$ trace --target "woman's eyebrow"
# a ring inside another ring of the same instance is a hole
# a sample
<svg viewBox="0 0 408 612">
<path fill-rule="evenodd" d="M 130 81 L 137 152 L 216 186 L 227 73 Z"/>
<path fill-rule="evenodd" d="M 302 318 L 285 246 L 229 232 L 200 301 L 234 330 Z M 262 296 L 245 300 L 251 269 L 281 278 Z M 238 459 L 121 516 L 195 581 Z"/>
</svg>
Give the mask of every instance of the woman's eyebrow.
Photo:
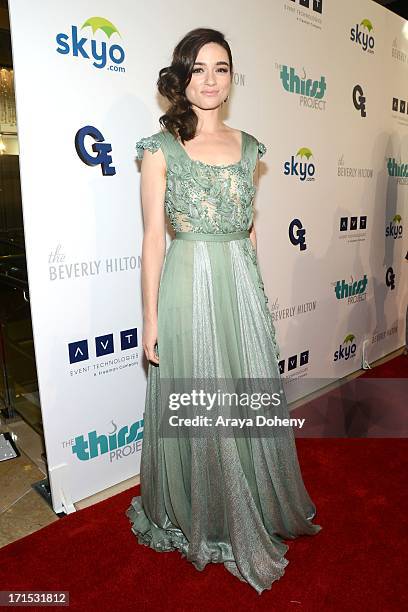
<svg viewBox="0 0 408 612">
<path fill-rule="evenodd" d="M 226 61 L 219 61 L 215 63 L 217 64 L 215 65 L 221 65 L 219 64 L 226 65 L 228 66 L 230 64 Z M 204 62 L 195 62 L 194 65 L 206 65 L 206 63 Z"/>
</svg>

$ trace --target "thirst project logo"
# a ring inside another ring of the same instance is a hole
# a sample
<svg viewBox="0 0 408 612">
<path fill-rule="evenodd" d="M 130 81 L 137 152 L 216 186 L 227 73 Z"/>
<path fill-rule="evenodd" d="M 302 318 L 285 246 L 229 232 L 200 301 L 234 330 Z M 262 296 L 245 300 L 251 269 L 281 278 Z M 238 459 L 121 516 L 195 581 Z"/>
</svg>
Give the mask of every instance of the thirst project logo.
<svg viewBox="0 0 408 612">
<path fill-rule="evenodd" d="M 56 51 L 62 55 L 71 55 L 76 58 L 84 60 L 90 61 L 92 66 L 98 69 L 106 69 L 113 72 L 125 72 L 124 62 L 125 58 L 125 50 L 117 41 L 121 36 L 116 26 L 106 19 L 102 17 L 93 17 L 86 20 L 80 28 L 72 24 L 70 33 L 61 32 L 56 35 L 57 46 Z M 113 43 L 111 40 L 112 36 L 114 39 Z"/>
<path fill-rule="evenodd" d="M 334 284 L 334 292 L 337 300 L 347 300 L 347 304 L 353 304 L 357 302 L 365 301 L 366 297 L 368 281 L 367 275 L 365 273 L 364 276 L 357 280 L 352 279 L 349 284 L 345 279 L 337 280 Z"/>
<path fill-rule="evenodd" d="M 109 458 L 110 462 L 123 458 L 141 450 L 141 441 L 143 437 L 143 430 L 144 420 L 142 419 L 120 428 L 112 420 L 113 431 L 108 433 L 99 433 L 95 430 L 76 436 L 71 447 L 72 453 L 81 461 L 88 461 L 109 453 Z"/>
<path fill-rule="evenodd" d="M 323 74 L 318 78 L 310 78 L 303 67 L 303 75 L 298 75 L 294 67 L 286 65 L 279 65 L 279 78 L 284 89 L 289 93 L 300 96 L 300 105 L 309 108 L 319 110 L 325 110 L 325 96 L 327 88 L 326 78 Z"/>
</svg>

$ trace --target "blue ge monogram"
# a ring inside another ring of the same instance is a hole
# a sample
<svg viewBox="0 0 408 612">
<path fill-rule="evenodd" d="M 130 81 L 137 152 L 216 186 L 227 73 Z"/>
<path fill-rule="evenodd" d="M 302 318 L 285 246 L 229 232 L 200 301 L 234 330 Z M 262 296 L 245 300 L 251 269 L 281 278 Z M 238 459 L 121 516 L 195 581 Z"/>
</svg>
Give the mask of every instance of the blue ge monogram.
<svg viewBox="0 0 408 612">
<path fill-rule="evenodd" d="M 100 164 L 103 176 L 111 176 L 116 174 L 116 170 L 114 166 L 112 166 L 112 158 L 109 154 L 112 150 L 111 144 L 103 141 L 105 140 L 101 132 L 96 127 L 88 125 L 78 130 L 75 137 L 75 148 L 80 159 L 86 164 L 90 166 L 96 166 Z M 84 141 L 86 136 L 90 136 L 96 141 L 92 146 L 92 150 L 98 155 L 94 156 L 89 154 L 85 147 Z"/>
</svg>

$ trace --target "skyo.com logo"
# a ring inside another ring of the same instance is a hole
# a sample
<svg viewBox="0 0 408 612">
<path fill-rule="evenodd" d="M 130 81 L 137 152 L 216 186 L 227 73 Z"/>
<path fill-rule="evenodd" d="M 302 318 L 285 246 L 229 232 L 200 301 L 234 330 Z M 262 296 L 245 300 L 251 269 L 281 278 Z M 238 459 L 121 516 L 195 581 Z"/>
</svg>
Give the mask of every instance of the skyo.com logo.
<svg viewBox="0 0 408 612">
<path fill-rule="evenodd" d="M 92 17 L 84 22 L 84 23 L 79 29 L 73 25 L 71 27 L 71 34 L 61 32 L 57 34 L 56 39 L 58 46 L 56 51 L 63 55 L 70 55 L 87 60 L 93 60 L 92 65 L 96 68 L 101 69 L 106 68 L 110 71 L 117 72 L 125 72 L 125 68 L 123 65 L 125 58 L 125 52 L 122 46 L 116 42 L 112 44 L 110 40 L 112 36 L 122 38 L 117 28 L 109 21 L 101 17 Z M 92 37 L 81 36 L 82 30 L 86 30 L 87 34 L 90 27 L 92 31 Z M 93 36 L 99 31 L 103 33 L 101 36 L 107 38 L 109 42 Z"/>
<path fill-rule="evenodd" d="M 386 237 L 391 237 L 395 239 L 399 239 L 403 237 L 403 231 L 402 218 L 400 214 L 396 214 L 390 222 L 386 227 L 385 234 Z"/>
<path fill-rule="evenodd" d="M 334 352 L 334 356 L 333 361 L 335 362 L 341 360 L 347 360 L 355 357 L 356 352 L 357 348 L 355 341 L 354 343 L 355 337 L 351 332 L 345 338 L 339 348 Z"/>
<path fill-rule="evenodd" d="M 314 177 L 316 169 L 314 164 L 308 161 L 313 155 L 310 149 L 306 147 L 301 147 L 298 151 L 295 156 L 292 154 L 290 161 L 284 162 L 284 174 L 298 177 L 300 181 L 308 181 L 315 180 Z M 301 161 L 303 157 L 307 160 L 304 162 Z M 296 158 L 300 158 L 300 161 L 296 161 Z"/>
<path fill-rule="evenodd" d="M 373 29 L 373 25 L 369 19 L 363 19 L 360 24 L 356 24 L 355 26 L 351 28 L 350 36 L 350 40 L 354 42 L 360 46 L 363 51 L 370 53 L 374 53 L 375 39 L 371 33 Z"/>
</svg>

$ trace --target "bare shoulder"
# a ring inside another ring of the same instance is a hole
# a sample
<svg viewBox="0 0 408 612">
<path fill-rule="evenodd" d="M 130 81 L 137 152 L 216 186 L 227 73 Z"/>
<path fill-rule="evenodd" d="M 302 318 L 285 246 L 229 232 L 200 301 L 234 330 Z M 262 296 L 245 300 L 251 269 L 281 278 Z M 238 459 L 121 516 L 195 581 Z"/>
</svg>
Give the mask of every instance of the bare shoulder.
<svg viewBox="0 0 408 612">
<path fill-rule="evenodd" d="M 244 130 L 232 128 L 229 128 L 231 132 L 234 132 L 237 140 L 239 141 L 241 137 L 241 133 L 245 134 L 247 142 L 252 142 L 255 147 L 257 147 L 259 142 L 259 140 L 252 134 Z"/>
<path fill-rule="evenodd" d="M 228 132 L 235 137 L 237 141 L 239 141 L 241 137 L 241 133 L 244 131 L 242 130 L 225 125 L 226 126 L 224 126 L 227 132 Z"/>
</svg>

